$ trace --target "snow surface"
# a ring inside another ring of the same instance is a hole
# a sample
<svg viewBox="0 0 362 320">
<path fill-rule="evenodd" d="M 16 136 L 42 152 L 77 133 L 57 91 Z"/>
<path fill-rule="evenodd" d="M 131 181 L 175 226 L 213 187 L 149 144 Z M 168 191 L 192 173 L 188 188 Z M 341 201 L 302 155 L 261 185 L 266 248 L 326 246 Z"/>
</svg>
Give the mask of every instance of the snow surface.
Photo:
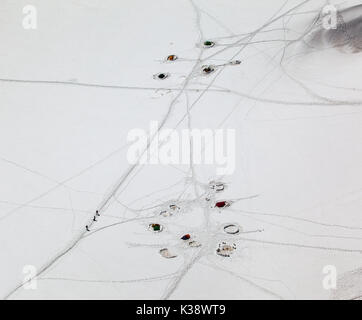
<svg viewBox="0 0 362 320">
<path fill-rule="evenodd" d="M 0 7 L 0 178 L 0 297 L 10 299 L 326 299 L 333 298 L 352 299 L 361 297 L 362 237 L 362 127 L 360 70 L 362 66 L 361 53 L 350 43 L 336 48 L 331 32 L 310 30 L 325 2 L 317 0 L 255 0 L 251 1 L 219 0 L 168 1 L 164 0 L 96 0 L 30 1 L 38 10 L 37 30 L 27 30 L 22 27 L 23 11 L 29 0 L 2 0 Z M 232 175 L 217 178 L 214 165 L 142 165 L 132 167 L 127 160 L 127 133 L 134 128 L 148 129 L 150 122 L 164 119 L 166 128 L 236 129 L 236 169 Z M 237 201 L 224 210 L 211 209 L 203 198 L 209 181 L 218 179 L 227 183 L 227 189 L 214 199 L 249 199 Z M 324 266 L 335 266 L 340 280 L 335 291 L 323 288 Z M 36 290 L 23 288 L 23 268 L 29 264 L 37 267 Z M 237 249 L 229 259 L 214 253 L 221 241 L 236 243 Z M 177 199 L 181 211 L 170 217 L 160 217 L 158 213 Z M 203 246 L 190 249 L 178 238 L 189 232 Z M 236 235 L 225 234 L 222 227 L 225 223 L 238 223 L 244 233 Z M 199 70 L 203 64 L 220 65 L 214 74 L 203 76 Z M 179 255 L 173 259 L 164 259 L 158 251 L 167 246 Z M 331 1 L 341 10 L 357 5 L 362 1 Z M 166 227 L 162 233 L 151 233 L 147 225 L 156 222 Z M 171 76 L 163 81 L 155 81 L 152 75 L 167 71 Z M 204 49 L 199 45 L 205 40 L 216 41 L 214 48 Z M 163 60 L 171 53 L 181 58 L 170 64 Z M 102 216 L 85 231 L 98 208 Z M 221 65 L 236 59 L 243 61 L 240 65 Z"/>
</svg>

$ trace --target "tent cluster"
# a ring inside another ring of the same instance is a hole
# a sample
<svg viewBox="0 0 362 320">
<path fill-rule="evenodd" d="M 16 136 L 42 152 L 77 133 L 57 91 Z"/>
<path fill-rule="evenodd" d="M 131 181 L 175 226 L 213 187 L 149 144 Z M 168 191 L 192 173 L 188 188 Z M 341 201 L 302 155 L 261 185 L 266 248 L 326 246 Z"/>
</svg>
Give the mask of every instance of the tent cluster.
<svg viewBox="0 0 362 320">
<path fill-rule="evenodd" d="M 170 74 L 168 73 L 163 72 L 153 75 L 153 78 L 156 80 L 164 80 L 170 77 Z M 165 61 L 169 62 L 173 62 L 177 60 L 178 58 L 178 56 L 174 54 L 170 54 L 172 55 L 167 56 L 165 60 Z"/>
<path fill-rule="evenodd" d="M 201 246 L 201 243 L 195 240 L 193 240 L 190 234 L 185 234 L 179 239 L 181 240 L 187 244 L 187 246 L 195 248 Z M 168 259 L 177 257 L 177 254 L 173 253 L 169 248 L 162 248 L 159 252 L 163 258 L 168 258 Z"/>
<path fill-rule="evenodd" d="M 193 240 L 192 239 L 190 234 L 186 234 L 182 236 L 181 239 L 182 240 L 187 243 L 188 246 L 193 247 L 200 247 L 201 245 L 202 244 L 197 241 Z"/>
<path fill-rule="evenodd" d="M 168 217 L 173 215 L 181 210 L 181 207 L 175 203 L 171 203 L 167 205 L 166 209 L 161 211 L 160 215 L 164 217 Z M 188 247 L 196 248 L 201 246 L 201 242 L 196 241 L 188 232 L 180 237 L 180 239 Z M 168 259 L 177 257 L 176 253 L 172 252 L 172 249 L 166 248 L 162 248 L 159 252 L 161 256 Z M 152 223 L 148 225 L 148 230 L 154 233 L 159 233 L 163 231 L 164 230 L 164 226 L 158 223 Z"/>
<path fill-rule="evenodd" d="M 236 244 L 233 243 L 221 242 L 216 250 L 216 254 L 223 257 L 229 257 L 233 254 L 236 249 Z M 226 234 L 233 235 L 239 234 L 241 231 L 241 227 L 236 223 L 228 223 L 223 226 L 223 230 Z M 210 181 L 208 186 L 211 191 L 215 194 L 225 191 L 226 187 L 225 183 L 218 181 Z M 223 200 L 219 200 L 215 202 L 214 207 L 220 209 L 226 208 L 232 206 L 232 201 L 228 200 L 229 201 Z M 206 199 L 207 201 L 211 201 L 211 197 Z"/>
<path fill-rule="evenodd" d="M 205 65 L 201 67 L 202 74 L 206 75 L 211 73 L 215 71 L 216 67 L 212 65 Z M 171 74 L 162 72 L 157 74 L 156 74 L 152 77 L 157 80 L 164 80 L 170 77 L 170 75 Z M 208 40 L 207 40 L 202 43 L 203 48 L 211 48 L 215 46 L 215 42 Z M 178 55 L 172 54 L 166 57 L 165 61 L 168 62 L 173 62 L 179 59 Z M 233 62 L 230 62 L 230 64 L 240 64 L 241 62 L 237 60 Z"/>
<path fill-rule="evenodd" d="M 226 187 L 225 183 L 218 181 L 212 181 L 210 182 L 209 183 L 209 189 L 211 189 L 213 193 L 218 193 L 223 192 L 226 188 Z M 226 208 L 230 206 L 231 206 L 232 202 L 231 201 L 221 200 L 219 201 L 217 201 L 214 205 L 215 208 Z M 207 196 L 206 200 L 210 202 L 211 198 Z"/>
<path fill-rule="evenodd" d="M 236 244 L 234 243 L 221 242 L 216 250 L 216 254 L 222 257 L 229 257 L 235 252 L 236 248 Z M 209 190 L 209 198 L 205 199 L 210 202 L 215 194 L 225 191 L 226 185 L 224 182 L 212 180 L 206 186 Z M 164 217 L 169 217 L 182 210 L 177 201 L 174 202 L 169 202 L 166 206 L 159 214 Z M 202 244 L 194 239 L 190 233 L 186 233 L 181 236 L 179 241 L 181 240 L 187 247 L 196 248 L 201 246 Z M 228 223 L 223 225 L 223 230 L 226 234 L 233 235 L 238 235 L 241 231 L 241 227 L 236 223 Z M 168 248 L 163 248 L 159 250 L 161 256 L 168 259 L 177 257 L 177 255 L 172 249 Z M 163 232 L 164 228 L 161 224 L 157 223 L 150 223 L 148 229 L 155 233 Z M 214 208 L 225 208 L 229 207 L 233 201 L 219 200 L 214 203 Z"/>
</svg>

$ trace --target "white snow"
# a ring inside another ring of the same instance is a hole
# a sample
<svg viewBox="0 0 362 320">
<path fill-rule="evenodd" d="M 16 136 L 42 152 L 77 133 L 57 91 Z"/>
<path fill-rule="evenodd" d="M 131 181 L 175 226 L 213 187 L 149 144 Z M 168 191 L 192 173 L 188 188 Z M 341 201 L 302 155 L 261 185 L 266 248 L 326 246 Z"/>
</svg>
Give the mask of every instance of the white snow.
<svg viewBox="0 0 362 320">
<path fill-rule="evenodd" d="M 182 1 L 153 0 L 68 0 L 58 1 L 34 0 L 30 3 L 37 9 L 38 26 L 35 30 L 23 28 L 23 9 L 30 1 L 2 0 L 0 7 L 0 244 L 0 297 L 14 299 L 301 299 L 356 298 L 362 296 L 362 288 L 358 285 L 343 292 L 351 279 L 348 275 L 361 268 L 362 208 L 362 101 L 359 72 L 362 64 L 361 53 L 348 53 L 332 48 L 313 50 L 300 40 L 324 5 L 325 1 L 279 0 L 270 1 L 204 0 Z M 143 165 L 132 167 L 127 161 L 127 133 L 134 128 L 148 129 L 151 121 L 163 122 L 165 128 L 186 129 L 190 120 L 191 128 L 206 129 L 234 129 L 236 133 L 236 169 L 232 175 L 216 177 L 216 165 L 196 165 L 191 169 L 186 165 Z M 226 190 L 215 194 L 211 201 L 245 198 L 222 210 L 212 209 L 204 198 L 211 180 L 221 180 L 227 184 Z M 323 286 L 325 266 L 335 265 L 342 290 L 326 290 Z M 229 259 L 214 254 L 221 241 L 236 244 L 237 250 Z M 36 290 L 21 285 L 28 275 L 22 268 L 29 265 L 36 267 Z M 169 217 L 159 216 L 159 212 L 175 202 L 180 206 L 180 211 Z M 203 246 L 191 248 L 179 238 L 188 232 Z M 243 233 L 232 235 L 222 231 L 226 223 L 239 224 Z M 161 248 L 171 248 L 178 256 L 167 260 L 158 253 Z M 207 76 L 200 74 L 201 65 L 217 65 L 216 72 Z M 331 1 L 341 9 L 356 5 L 362 1 Z M 166 228 L 158 234 L 148 231 L 149 223 L 160 223 Z M 159 72 L 168 72 L 171 76 L 160 82 L 152 77 Z M 216 41 L 215 47 L 204 49 L 201 45 L 204 40 Z M 168 63 L 164 61 L 169 54 L 176 54 L 180 59 Z M 99 218 L 86 230 L 97 209 L 101 209 Z M 240 65 L 222 65 L 236 59 L 243 61 Z"/>
</svg>

